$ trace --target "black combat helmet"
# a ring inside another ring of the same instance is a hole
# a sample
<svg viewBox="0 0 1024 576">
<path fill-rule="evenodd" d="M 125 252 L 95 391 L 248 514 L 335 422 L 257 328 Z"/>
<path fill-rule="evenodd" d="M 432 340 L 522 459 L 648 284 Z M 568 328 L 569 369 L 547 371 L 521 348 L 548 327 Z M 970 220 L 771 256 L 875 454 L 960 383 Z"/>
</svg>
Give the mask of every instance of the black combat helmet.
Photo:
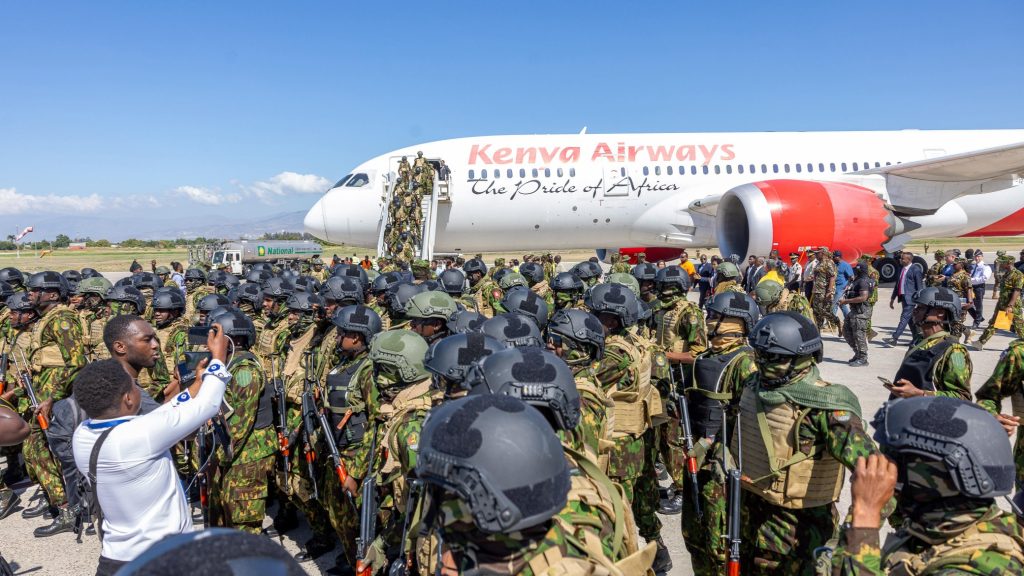
<svg viewBox="0 0 1024 576">
<path fill-rule="evenodd" d="M 373 309 L 360 304 L 342 307 L 335 312 L 331 320 L 339 331 L 357 333 L 364 335 L 364 342 L 368 344 L 372 338 L 382 330 L 382 322 L 380 317 Z"/>
<path fill-rule="evenodd" d="M 247 282 L 236 289 L 233 295 L 232 304 L 236 306 L 242 302 L 246 302 L 250 304 L 257 310 L 262 307 L 263 299 L 263 295 L 262 290 L 259 284 Z"/>
<path fill-rule="evenodd" d="M 493 273 L 492 279 L 496 282 L 500 284 L 501 280 L 507 275 L 513 273 L 512 269 L 505 267 L 501 267 Z"/>
<path fill-rule="evenodd" d="M 334 269 L 332 273 L 332 277 L 340 277 L 352 279 L 357 281 L 364 287 L 369 285 L 370 281 L 366 270 L 356 264 L 338 264 Z"/>
<path fill-rule="evenodd" d="M 473 332 L 480 332 L 485 321 L 487 321 L 487 317 L 477 312 L 469 310 L 461 310 L 453 314 L 449 319 L 446 326 L 451 334 L 463 334 Z"/>
<path fill-rule="evenodd" d="M 421 285 L 416 285 L 404 282 L 393 285 L 388 289 L 386 303 L 388 309 L 392 315 L 400 316 L 404 315 L 413 296 L 425 291 Z"/>
<path fill-rule="evenodd" d="M 258 285 L 274 276 L 271 272 L 263 269 L 256 269 L 252 269 L 246 274 L 245 279 L 247 283 L 252 283 Z"/>
<path fill-rule="evenodd" d="M 177 310 L 184 311 L 186 307 L 185 299 L 180 290 L 176 288 L 168 287 L 163 287 L 154 292 L 152 300 L 152 308 L 155 310 Z"/>
<path fill-rule="evenodd" d="M 529 289 L 525 289 L 520 289 L 512 290 L 505 294 L 501 304 L 509 312 L 516 313 L 524 315 L 531 319 L 542 331 L 548 322 L 548 306 L 545 300 Z"/>
<path fill-rule="evenodd" d="M 13 288 L 6 282 L 0 281 L 0 303 L 5 303 L 7 298 L 11 296 L 15 293 Z"/>
<path fill-rule="evenodd" d="M 469 386 L 462 386 L 467 376 L 471 365 L 485 357 L 505 349 L 504 344 L 482 333 L 472 332 L 463 334 L 454 334 L 436 341 L 428 350 L 424 359 L 424 367 L 433 374 L 435 386 L 450 395 L 455 389 L 469 390 Z"/>
<path fill-rule="evenodd" d="M 428 484 L 455 494 L 470 509 L 476 529 L 486 533 L 512 533 L 537 526 L 549 520 L 565 507 L 571 482 L 570 470 L 559 439 L 540 412 L 521 401 L 504 395 L 479 395 L 448 401 L 433 409 L 424 423 L 420 437 L 415 475 Z"/>
<path fill-rule="evenodd" d="M 333 276 L 327 279 L 322 285 L 319 293 L 322 298 L 337 302 L 342 305 L 359 304 L 363 303 L 365 290 L 363 286 L 357 278 L 341 275 L 343 276 Z"/>
<path fill-rule="evenodd" d="M 0 281 L 6 282 L 16 289 L 19 287 L 24 285 L 25 281 L 24 274 L 16 268 L 12 267 L 6 267 L 1 269 L 0 270 Z"/>
<path fill-rule="evenodd" d="M 645 262 L 636 265 L 632 268 L 630 273 L 638 282 L 649 281 L 656 281 L 658 274 L 658 268 L 653 264 Z"/>
<path fill-rule="evenodd" d="M 535 262 L 527 262 L 520 265 L 518 271 L 522 275 L 528 280 L 530 285 L 532 286 L 544 280 L 544 270 L 542 264 Z"/>
<path fill-rule="evenodd" d="M 278 301 L 286 300 L 288 296 L 294 292 L 294 287 L 289 280 L 279 277 L 275 277 L 267 280 L 260 286 L 264 297 L 268 297 Z"/>
<path fill-rule="evenodd" d="M 219 307 L 210 313 L 207 320 L 207 325 L 220 324 L 224 330 L 224 334 L 240 341 L 240 345 L 247 349 L 253 346 L 256 342 L 256 332 L 255 327 L 251 319 L 239 309 L 233 306 Z"/>
<path fill-rule="evenodd" d="M 588 261 L 578 262 L 570 271 L 584 282 L 595 281 L 603 275 L 603 270 L 598 263 L 587 260 Z"/>
<path fill-rule="evenodd" d="M 574 343 L 572 347 L 584 349 L 588 354 L 589 360 L 594 361 L 600 360 L 603 356 L 605 344 L 605 336 L 603 327 L 599 320 L 592 314 L 583 310 L 575 309 L 563 309 L 555 313 L 547 326 L 548 338 L 556 337 L 563 340 L 568 340 Z"/>
<path fill-rule="evenodd" d="M 66 299 L 70 292 L 68 283 L 66 278 L 60 274 L 54 271 L 45 271 L 32 274 L 25 280 L 25 287 L 29 292 L 35 289 L 48 290 L 57 290 L 62 300 Z"/>
<path fill-rule="evenodd" d="M 944 309 L 948 312 L 947 317 L 947 322 L 958 320 L 960 319 L 962 312 L 960 297 L 954 292 L 948 288 L 944 287 L 926 287 L 916 292 L 913 297 L 913 301 L 915 305 L 933 308 L 939 308 Z"/>
<path fill-rule="evenodd" d="M 721 316 L 738 318 L 744 322 L 745 329 L 748 335 L 760 318 L 760 313 L 757 303 L 751 298 L 745 294 L 730 291 L 726 291 L 714 296 L 705 304 L 709 315 L 713 312 Z"/>
<path fill-rule="evenodd" d="M 23 312 L 34 311 L 35 308 L 28 296 L 27 292 L 16 292 L 6 298 L 6 306 L 13 312 Z"/>
<path fill-rule="evenodd" d="M 84 279 L 94 277 L 99 277 L 103 275 L 94 269 L 89 267 L 81 268 L 80 275 L 81 273 L 81 279 Z"/>
<path fill-rule="evenodd" d="M 468 276 L 473 273 L 477 272 L 483 275 L 487 273 L 488 268 L 483 261 L 477 258 L 473 258 L 465 262 L 463 266 L 463 272 Z"/>
<path fill-rule="evenodd" d="M 581 297 L 585 289 L 584 285 L 580 278 L 571 272 L 562 272 L 555 275 L 549 283 L 550 288 L 554 291 L 559 292 L 565 292 L 575 294 Z"/>
<path fill-rule="evenodd" d="M 163 286 L 163 283 L 156 274 L 149 272 L 141 272 L 141 273 L 130 275 L 132 285 L 141 290 L 146 289 L 155 290 Z"/>
<path fill-rule="evenodd" d="M 527 317 L 520 314 L 510 313 L 497 315 L 483 323 L 480 330 L 484 333 L 494 338 L 508 347 L 537 346 L 543 346 L 540 330 L 534 322 Z"/>
<path fill-rule="evenodd" d="M 314 293 L 297 291 L 288 296 L 285 305 L 288 310 L 306 313 L 313 313 L 319 307 L 323 307 L 323 301 L 320 296 Z"/>
<path fill-rule="evenodd" d="M 229 299 L 225 295 L 217 294 L 209 294 L 200 299 L 197 303 L 196 308 L 199 312 L 204 312 L 208 314 L 220 306 L 230 306 L 231 304 Z"/>
<path fill-rule="evenodd" d="M 1014 488 L 1015 468 L 1013 454 L 1008 438 L 1001 424 L 987 411 L 975 404 L 957 398 L 935 396 L 897 399 L 886 402 L 876 414 L 871 424 L 875 430 L 874 438 L 883 453 L 895 460 L 900 467 L 903 490 L 928 492 L 931 486 L 921 485 L 922 479 L 916 475 L 906 475 L 907 464 L 916 459 L 943 464 L 958 492 L 967 498 L 986 499 L 1009 494 Z"/>
<path fill-rule="evenodd" d="M 623 328 L 633 326 L 640 319 L 641 309 L 637 298 L 629 288 L 618 284 L 598 284 L 589 289 L 585 296 L 585 305 L 593 314 L 608 313 L 616 316 Z"/>
<path fill-rule="evenodd" d="M 821 360 L 823 350 L 822 341 L 815 325 L 803 315 L 789 311 L 770 313 L 757 322 L 748 338 L 750 346 L 759 353 L 791 357 L 795 357 L 813 355 L 816 362 Z"/>
<path fill-rule="evenodd" d="M 131 285 L 113 285 L 107 292 L 105 299 L 109 302 L 114 302 L 129 303 L 135 305 L 136 313 L 141 314 L 146 308 L 146 299 L 139 289 Z"/>
<path fill-rule="evenodd" d="M 575 383 L 575 377 L 567 364 L 551 352 L 535 347 L 509 348 L 488 356 L 471 368 L 466 383 L 471 389 L 471 394 L 490 393 L 515 397 L 540 410 L 547 418 L 555 430 L 572 430 L 579 424 L 581 416 L 581 399 Z"/>
<path fill-rule="evenodd" d="M 658 271 L 656 281 L 659 292 L 672 287 L 678 288 L 682 292 L 688 291 L 691 285 L 691 280 L 689 276 L 680 266 L 668 266 Z"/>
<path fill-rule="evenodd" d="M 386 273 L 382 274 L 375 278 L 370 289 L 371 293 L 375 294 L 380 294 L 388 291 L 393 286 L 404 281 L 404 279 L 402 275 L 396 271 L 391 271 Z"/>
<path fill-rule="evenodd" d="M 452 267 L 441 272 L 438 278 L 440 285 L 440 289 L 445 292 L 454 297 L 461 296 L 464 291 L 466 279 L 465 274 L 459 270 Z"/>
<path fill-rule="evenodd" d="M 295 290 L 299 292 L 305 292 L 316 293 L 320 291 L 321 284 L 318 280 L 310 276 L 300 276 L 294 280 Z"/>
<path fill-rule="evenodd" d="M 69 292 L 74 293 L 76 290 L 78 284 L 82 278 L 82 274 L 77 270 L 67 270 L 62 273 L 68 284 Z"/>
<path fill-rule="evenodd" d="M 207 280 L 207 276 L 204 270 L 200 268 L 196 267 L 192 267 L 185 270 L 184 278 L 186 282 L 192 281 L 196 281 L 205 284 Z"/>
</svg>

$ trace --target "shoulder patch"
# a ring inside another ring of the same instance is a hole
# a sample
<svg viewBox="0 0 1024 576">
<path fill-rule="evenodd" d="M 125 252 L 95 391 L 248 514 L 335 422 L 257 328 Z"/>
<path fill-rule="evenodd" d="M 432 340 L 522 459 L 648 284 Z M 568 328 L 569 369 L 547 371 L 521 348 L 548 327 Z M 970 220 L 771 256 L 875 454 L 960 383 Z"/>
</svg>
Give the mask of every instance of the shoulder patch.
<svg viewBox="0 0 1024 576">
<path fill-rule="evenodd" d="M 660 367 L 661 366 L 666 366 L 667 362 L 666 356 L 662 353 L 657 353 L 653 355 L 653 359 L 656 365 Z"/>
<path fill-rule="evenodd" d="M 419 440 L 417 432 L 411 432 L 407 437 L 407 445 L 410 450 L 415 451 L 418 449 L 418 440 Z"/>
<path fill-rule="evenodd" d="M 845 422 L 849 421 L 851 416 L 849 412 L 845 410 L 837 410 L 832 413 L 834 419 L 839 422 Z"/>
<path fill-rule="evenodd" d="M 501 299 L 503 296 L 503 292 L 499 289 L 496 288 L 492 290 L 492 297 L 496 299 Z"/>
<path fill-rule="evenodd" d="M 70 329 L 71 327 L 69 322 L 67 320 L 63 319 L 59 321 L 59 328 L 63 331 L 71 330 Z"/>
</svg>

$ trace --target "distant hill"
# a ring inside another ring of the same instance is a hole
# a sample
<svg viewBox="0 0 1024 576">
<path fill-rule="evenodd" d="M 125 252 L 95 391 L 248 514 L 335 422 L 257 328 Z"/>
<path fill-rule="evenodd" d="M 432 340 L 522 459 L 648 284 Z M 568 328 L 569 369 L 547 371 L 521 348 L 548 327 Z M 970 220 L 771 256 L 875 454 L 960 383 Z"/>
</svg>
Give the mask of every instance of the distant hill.
<svg viewBox="0 0 1024 576">
<path fill-rule="evenodd" d="M 33 225 L 35 231 L 28 240 L 52 239 L 58 234 L 65 234 L 72 238 L 89 237 L 117 242 L 130 238 L 145 240 L 204 237 L 233 239 L 259 237 L 266 233 L 281 232 L 303 232 L 304 211 L 294 211 L 271 216 L 253 218 L 235 217 L 226 215 L 198 214 L 194 217 L 176 218 L 177 222 L 163 222 L 156 225 L 129 219 L 88 215 L 82 216 L 72 216 L 64 215 L 24 217 L 19 226 Z"/>
</svg>

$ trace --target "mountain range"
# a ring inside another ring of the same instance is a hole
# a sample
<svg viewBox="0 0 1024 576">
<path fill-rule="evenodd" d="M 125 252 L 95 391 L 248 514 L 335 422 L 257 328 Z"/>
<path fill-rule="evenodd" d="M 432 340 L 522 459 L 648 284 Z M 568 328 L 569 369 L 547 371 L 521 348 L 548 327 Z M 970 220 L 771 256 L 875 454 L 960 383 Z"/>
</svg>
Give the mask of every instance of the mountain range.
<svg viewBox="0 0 1024 576">
<path fill-rule="evenodd" d="M 20 217 L 17 225 L 21 227 L 32 225 L 35 231 L 25 240 L 54 239 L 57 234 L 65 234 L 72 238 L 106 239 L 115 243 L 130 238 L 146 240 L 205 237 L 210 238 L 237 239 L 259 237 L 266 233 L 285 232 L 304 232 L 303 221 L 306 211 L 296 211 L 254 218 L 236 217 L 224 214 L 227 210 L 218 214 L 198 213 L 193 217 L 177 217 L 175 222 L 157 222 L 135 221 L 129 218 L 119 218 L 85 215 L 61 215 Z M 15 232 L 13 225 L 10 232 L 4 231 L 3 236 Z"/>
</svg>

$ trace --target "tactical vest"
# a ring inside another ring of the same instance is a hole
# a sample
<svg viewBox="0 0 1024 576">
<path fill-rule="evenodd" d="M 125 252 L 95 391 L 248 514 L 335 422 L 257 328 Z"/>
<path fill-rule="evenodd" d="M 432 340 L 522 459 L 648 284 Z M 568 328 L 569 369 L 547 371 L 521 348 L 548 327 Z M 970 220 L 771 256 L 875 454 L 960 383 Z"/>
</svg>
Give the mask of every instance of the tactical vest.
<svg viewBox="0 0 1024 576">
<path fill-rule="evenodd" d="M 662 311 L 656 315 L 655 324 L 654 342 L 666 351 L 677 352 L 685 352 L 688 344 L 678 336 L 678 327 L 683 315 L 683 311 L 691 307 L 691 303 L 682 297 L 672 308 Z"/>
<path fill-rule="evenodd" d="M 813 409 L 799 406 L 786 402 L 770 407 L 762 405 L 755 388 L 746 388 L 740 400 L 740 423 L 742 434 L 743 474 L 751 481 L 744 481 L 743 488 L 758 495 L 771 504 L 789 509 L 805 509 L 829 504 L 838 500 L 843 483 L 844 471 L 841 463 L 826 452 L 823 443 L 814 444 L 806 454 L 798 450 L 798 438 L 800 425 Z M 729 446 L 733 454 L 740 454 L 737 434 L 733 434 Z"/>
<path fill-rule="evenodd" d="M 948 335 L 939 343 L 927 349 L 917 349 L 909 353 L 901 365 L 892 381 L 897 383 L 901 378 L 909 381 L 915 386 L 923 390 L 931 391 L 935 390 L 933 379 L 934 367 L 948 349 L 957 342 L 957 338 Z"/>
<path fill-rule="evenodd" d="M 497 285 L 485 278 L 481 280 L 479 284 L 475 287 L 470 295 L 473 299 L 475 306 L 477 312 L 488 318 L 495 316 L 495 310 L 491 305 L 484 297 L 484 291 L 496 289 Z"/>
<path fill-rule="evenodd" d="M 617 387 L 607 395 L 615 403 L 615 417 L 612 430 L 615 437 L 631 435 L 638 436 L 654 426 L 654 419 L 664 414 L 664 408 L 660 394 L 651 383 L 652 356 L 649 351 L 642 350 L 628 339 L 620 335 L 614 335 L 606 338 L 606 347 L 617 347 L 627 356 L 632 384 L 629 389 L 624 390 Z"/>
<path fill-rule="evenodd" d="M 724 376 L 735 360 L 743 352 L 750 352 L 750 347 L 742 346 L 726 354 L 703 354 L 697 357 L 691 369 L 685 372 L 686 380 L 687 400 L 693 428 L 692 432 L 696 438 L 713 438 L 721 431 L 723 403 L 732 399 L 732 394 L 723 391 Z"/>
<path fill-rule="evenodd" d="M 1024 538 L 997 531 L 991 531 L 991 518 L 986 517 L 974 524 L 961 534 L 947 541 L 925 548 L 918 553 L 911 553 L 905 548 L 913 536 L 903 529 L 888 536 L 882 551 L 883 569 L 889 576 L 921 576 L 934 573 L 944 568 L 968 564 L 974 556 L 983 552 L 995 552 L 1015 560 L 1019 563 L 1024 563 Z"/>
<path fill-rule="evenodd" d="M 405 494 L 405 479 L 401 472 L 401 464 L 399 457 L 402 442 L 407 443 L 410 451 L 418 450 L 418 437 L 399 438 L 396 428 L 410 412 L 427 412 L 433 406 L 432 382 L 429 378 L 403 388 L 391 401 L 380 405 L 377 417 L 384 420 L 384 431 L 381 441 L 381 446 L 386 447 L 384 463 L 380 470 L 381 478 L 395 487 L 396 501 L 402 501 L 401 495 Z"/>
<path fill-rule="evenodd" d="M 336 368 L 326 375 L 327 415 L 333 429 L 336 443 L 339 449 L 361 442 L 368 427 L 368 417 L 363 403 L 353 406 L 349 398 L 350 387 L 356 374 L 362 369 L 368 366 L 369 362 L 368 357 L 363 359 L 351 361 L 342 371 Z M 352 414 L 343 428 L 338 429 L 346 415 L 350 410 Z"/>
<path fill-rule="evenodd" d="M 274 393 L 273 386 L 269 385 L 265 372 L 263 375 L 263 386 L 259 398 L 257 411 L 255 419 L 254 429 L 263 430 L 273 425 L 274 421 L 273 399 Z M 236 368 L 242 363 L 247 361 L 253 363 L 262 373 L 262 363 L 252 352 L 243 350 L 236 352 L 227 368 L 229 372 Z"/>
<path fill-rule="evenodd" d="M 58 329 L 63 332 L 71 329 L 71 322 L 78 323 L 77 317 L 72 309 L 65 305 L 61 304 L 54 307 L 33 324 L 32 328 L 30 350 L 26 351 L 32 366 L 32 374 L 37 374 L 41 369 L 66 366 L 58 345 L 54 343 L 50 343 L 44 346 L 42 341 L 43 333 L 52 322 L 60 322 Z M 57 316 L 64 316 L 62 319 Z"/>
<path fill-rule="evenodd" d="M 305 376 L 305 369 L 304 354 L 314 337 L 316 332 L 315 326 L 311 326 L 306 332 L 289 343 L 289 349 L 284 359 L 282 377 L 285 384 L 287 400 L 297 405 L 300 403 L 303 387 L 299 384 Z M 310 367 L 311 374 L 314 367 Z"/>
<path fill-rule="evenodd" d="M 88 355 L 88 359 L 93 361 L 107 359 L 111 357 L 110 353 L 107 349 L 103 337 L 103 332 L 109 317 L 98 318 L 95 314 L 89 314 L 83 323 L 83 329 L 86 339 L 86 348 Z"/>
<path fill-rule="evenodd" d="M 256 346 L 256 353 L 264 360 L 263 371 L 271 372 L 271 367 L 268 360 L 277 353 L 275 346 L 280 334 L 288 329 L 287 322 L 281 322 L 273 328 L 264 329 L 259 335 Z M 279 376 L 275 373 L 274 377 Z"/>
<path fill-rule="evenodd" d="M 588 451 L 587 456 L 596 463 L 602 472 L 607 472 L 610 452 L 614 449 L 613 433 L 615 420 L 615 404 L 592 378 L 576 377 L 575 381 L 577 389 L 581 397 L 593 403 L 603 407 L 605 416 L 602 430 L 599 431 L 597 453 L 592 455 Z"/>
<path fill-rule="evenodd" d="M 163 352 L 165 363 L 170 374 L 174 374 L 176 359 L 178 356 L 186 351 L 185 349 L 177 349 L 173 341 L 173 335 L 180 330 L 187 330 L 187 320 L 183 315 L 171 322 L 168 326 L 156 330 L 157 337 L 163 347 Z"/>
</svg>

